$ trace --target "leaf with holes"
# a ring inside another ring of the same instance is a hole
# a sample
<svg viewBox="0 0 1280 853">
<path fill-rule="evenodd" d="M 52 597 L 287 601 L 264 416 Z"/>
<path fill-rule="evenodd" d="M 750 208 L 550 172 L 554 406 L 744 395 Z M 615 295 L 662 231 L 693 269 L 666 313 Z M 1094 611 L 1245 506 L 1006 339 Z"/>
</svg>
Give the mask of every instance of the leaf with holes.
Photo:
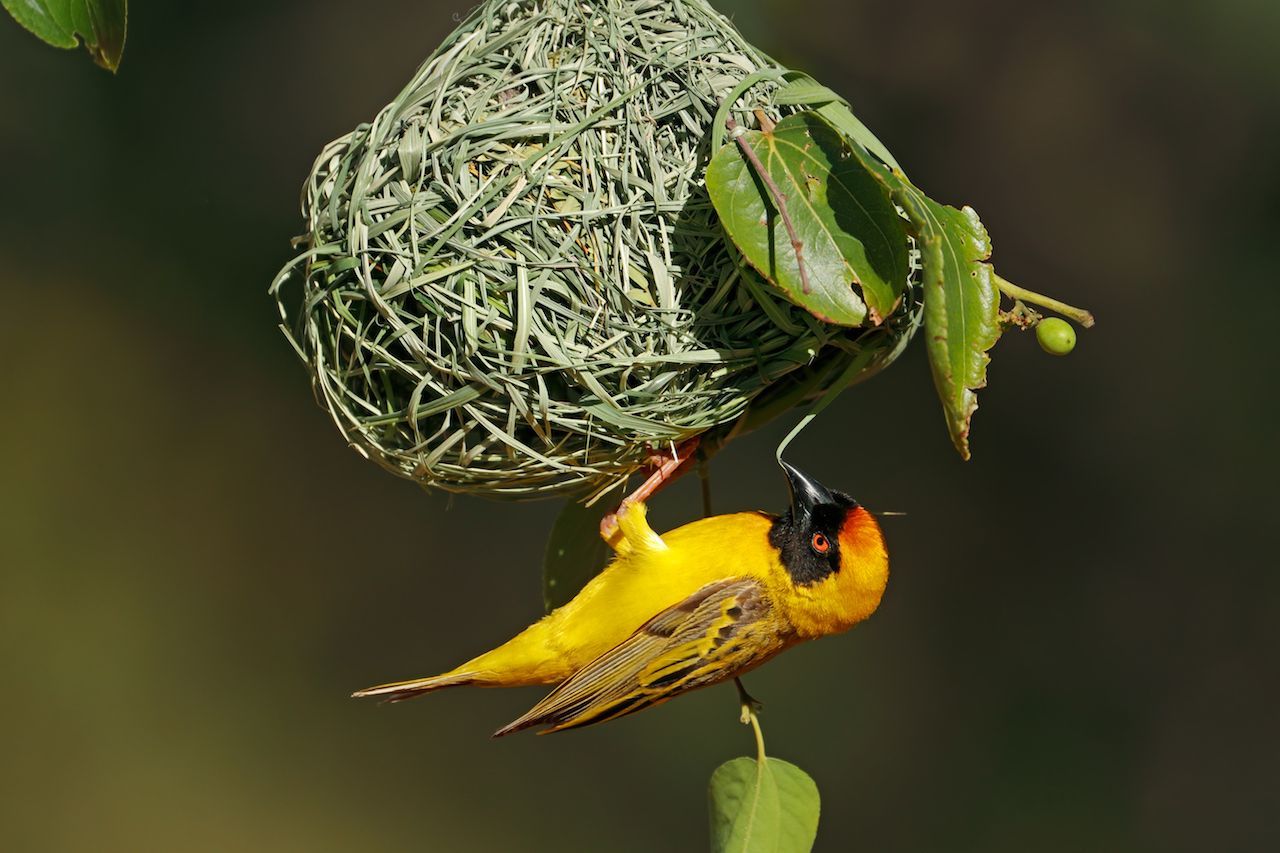
<svg viewBox="0 0 1280 853">
<path fill-rule="evenodd" d="M 978 405 L 976 391 L 986 385 L 986 369 L 990 359 L 988 352 L 999 337 L 999 292 L 993 280 L 993 271 L 986 261 L 992 251 L 989 238 L 975 211 L 967 206 L 960 210 L 918 197 L 924 217 L 920 228 L 924 297 L 924 329 L 931 370 L 953 442 L 963 458 L 970 457 L 969 435 L 972 416 Z"/>
<path fill-rule="evenodd" d="M 806 853 L 812 849 L 819 821 L 820 797 L 816 784 L 803 770 L 788 762 L 770 757 L 759 759 L 740 757 L 727 762 L 715 770 L 710 783 L 711 849 L 715 853 Z"/>
<path fill-rule="evenodd" d="M 749 130 L 716 152 L 705 174 L 708 191 L 727 234 L 749 263 L 793 301 L 825 321 L 848 326 L 861 326 L 868 317 L 877 325 L 892 310 L 904 287 L 908 273 L 907 226 L 888 197 L 884 186 L 860 164 L 851 142 L 819 114 L 807 110 L 788 116 L 770 130 Z M 800 246 L 796 251 L 785 221 L 789 219 Z M 782 197 L 783 216 L 773 189 Z M 755 156 L 747 156 L 741 146 L 746 145 Z"/>
</svg>

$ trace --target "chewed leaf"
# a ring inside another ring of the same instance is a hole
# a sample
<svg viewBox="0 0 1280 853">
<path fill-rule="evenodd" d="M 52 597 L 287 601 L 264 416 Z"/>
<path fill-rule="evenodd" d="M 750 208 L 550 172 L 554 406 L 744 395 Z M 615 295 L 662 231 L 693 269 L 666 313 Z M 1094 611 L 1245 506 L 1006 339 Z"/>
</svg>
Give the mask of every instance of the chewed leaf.
<svg viewBox="0 0 1280 853">
<path fill-rule="evenodd" d="M 814 845 L 820 814 L 820 797 L 816 784 L 804 771 L 790 763 L 771 757 L 760 760 L 742 757 L 726 762 L 713 773 L 709 792 L 710 800 L 712 853 L 753 853 L 758 850 L 773 853 L 808 853 Z"/>
<path fill-rule="evenodd" d="M 17 22 L 47 43 L 56 47 L 73 48 L 77 46 L 79 37 L 95 62 L 102 67 L 113 72 L 118 69 L 124 46 L 127 23 L 127 0 L 0 0 L 0 4 L 12 15 Z"/>
<path fill-rule="evenodd" d="M 999 337 L 999 294 L 990 265 L 985 262 L 992 252 L 988 236 L 974 209 L 968 207 L 958 210 L 921 197 L 921 205 L 927 218 L 921 238 L 924 296 L 924 326 L 931 369 L 953 442 L 963 458 L 970 457 L 969 436 L 971 418 L 978 405 L 975 390 L 985 386 L 988 351 Z"/>
<path fill-rule="evenodd" d="M 725 231 L 749 263 L 797 304 L 830 323 L 860 326 L 869 314 L 877 325 L 893 308 L 904 287 L 908 272 L 907 223 L 900 217 L 881 183 L 860 164 L 851 143 L 825 119 L 813 112 L 799 112 L 784 119 L 769 131 L 746 131 L 742 137 L 780 193 L 800 244 L 798 253 L 767 182 L 735 141 L 722 146 L 709 164 L 705 182 Z"/>
</svg>

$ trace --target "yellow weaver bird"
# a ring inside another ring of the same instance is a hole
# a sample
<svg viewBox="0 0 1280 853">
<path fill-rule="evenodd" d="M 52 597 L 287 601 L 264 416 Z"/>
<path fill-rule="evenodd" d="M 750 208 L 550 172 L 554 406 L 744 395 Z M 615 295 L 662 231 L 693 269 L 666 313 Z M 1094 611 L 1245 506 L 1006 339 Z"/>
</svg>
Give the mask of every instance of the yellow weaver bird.
<svg viewBox="0 0 1280 853">
<path fill-rule="evenodd" d="M 879 604 L 888 578 L 888 559 L 880 528 L 871 514 L 846 494 L 833 492 L 784 462 L 792 496 L 790 511 L 781 516 L 752 512 L 713 516 L 685 525 L 660 536 L 648 525 L 644 503 L 625 504 L 619 511 L 618 530 L 608 542 L 617 554 L 611 563 L 572 599 L 502 645 L 440 675 L 366 688 L 353 695 L 397 702 L 443 688 L 466 685 L 497 687 L 548 684 L 560 685 L 524 715 L 495 733 L 495 738 L 538 725 L 547 733 L 606 721 L 664 702 L 682 693 L 740 676 L 798 642 L 845 631 L 872 614 Z"/>
</svg>

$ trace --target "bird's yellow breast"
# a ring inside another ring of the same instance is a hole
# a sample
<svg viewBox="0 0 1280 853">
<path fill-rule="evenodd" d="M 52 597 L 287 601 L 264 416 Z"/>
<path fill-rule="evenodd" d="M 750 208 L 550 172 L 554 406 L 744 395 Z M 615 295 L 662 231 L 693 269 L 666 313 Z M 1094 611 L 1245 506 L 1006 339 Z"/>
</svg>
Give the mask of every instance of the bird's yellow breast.
<svg viewBox="0 0 1280 853">
<path fill-rule="evenodd" d="M 782 619 L 791 625 L 800 640 L 842 632 L 868 617 L 877 608 L 888 580 L 888 560 L 878 526 L 870 514 L 861 509 L 852 514 L 841 533 L 842 569 L 811 585 L 797 585 L 782 563 L 779 551 L 770 544 L 769 535 L 774 519 L 765 513 L 753 512 L 716 516 L 696 521 L 662 535 L 666 549 L 643 549 L 621 555 L 570 603 L 554 614 L 556 646 L 575 669 L 625 639 L 649 618 L 684 599 L 709 583 L 728 578 L 752 577 L 763 583 Z"/>
</svg>

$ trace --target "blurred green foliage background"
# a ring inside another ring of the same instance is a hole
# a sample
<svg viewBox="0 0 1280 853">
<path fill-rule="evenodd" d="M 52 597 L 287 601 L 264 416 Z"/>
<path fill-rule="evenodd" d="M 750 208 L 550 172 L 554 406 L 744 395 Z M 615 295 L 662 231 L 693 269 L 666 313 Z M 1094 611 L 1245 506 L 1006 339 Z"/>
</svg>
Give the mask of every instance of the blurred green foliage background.
<svg viewBox="0 0 1280 853">
<path fill-rule="evenodd" d="M 263 850 L 653 851 L 705 848 L 705 783 L 716 764 L 752 749 L 730 686 L 714 688 L 615 724 L 549 738 L 486 739 L 541 693 L 462 691 L 382 709 L 345 698 L 353 687 L 442 669 L 503 639 L 539 614 L 540 555 L 556 504 L 511 505 L 425 494 L 346 451 L 276 327 L 266 287 L 301 228 L 296 193 L 319 146 L 375 113 L 467 9 L 466 3 L 320 2 L 136 4 L 118 78 L 0 21 L 0 288 L 4 309 L 0 482 L 0 847 L 10 851 Z M 1264 0 L 1172 4 L 1141 0 L 1073 3 L 720 0 L 752 41 L 839 90 L 933 197 L 976 206 L 992 232 L 1002 275 L 1093 309 L 1100 320 L 1069 359 L 1045 357 L 1027 334 L 1000 343 L 974 425 L 975 461 L 962 464 L 949 445 L 919 341 L 892 371 L 844 396 L 793 446 L 792 459 L 875 508 L 909 513 L 886 521 L 895 571 L 881 612 L 851 634 L 796 649 L 751 677 L 771 751 L 808 769 L 826 797 L 817 849 L 879 851 L 1265 850 L 1280 846 L 1280 734 L 1276 722 L 1280 603 L 1273 540 L 1276 509 L 1275 246 L 1280 227 L 1280 4 Z M 787 422 L 732 445 L 713 465 L 718 511 L 783 507 L 785 490 L 770 455 Z M 697 515 L 696 483 L 683 482 L 655 504 L 659 530 Z"/>
</svg>

